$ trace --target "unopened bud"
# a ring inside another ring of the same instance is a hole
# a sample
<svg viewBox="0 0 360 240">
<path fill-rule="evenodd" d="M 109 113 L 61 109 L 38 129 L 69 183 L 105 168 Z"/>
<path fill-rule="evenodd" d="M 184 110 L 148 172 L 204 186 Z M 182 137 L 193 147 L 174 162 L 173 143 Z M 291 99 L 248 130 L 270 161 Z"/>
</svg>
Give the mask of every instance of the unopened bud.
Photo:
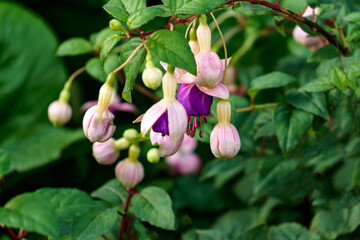
<svg viewBox="0 0 360 240">
<path fill-rule="evenodd" d="M 115 31 L 124 31 L 124 29 L 121 23 L 121 22 L 116 19 L 112 19 L 111 21 L 110 19 L 109 25 L 110 29 L 114 30 Z"/>
<path fill-rule="evenodd" d="M 141 151 L 140 147 L 136 144 L 132 144 L 129 149 L 129 159 L 134 160 L 132 161 L 137 161 Z"/>
<path fill-rule="evenodd" d="M 157 69 L 152 61 L 151 56 L 150 54 L 147 54 L 146 59 L 146 67 L 144 71 L 143 70 L 142 78 L 144 85 L 149 88 L 155 90 L 161 85 L 161 82 L 163 75 L 162 71 L 158 68 Z"/>
<path fill-rule="evenodd" d="M 147 160 L 151 163 L 155 163 L 159 162 L 160 158 L 159 154 L 159 150 L 157 148 L 154 148 L 150 149 L 147 153 Z"/>
<path fill-rule="evenodd" d="M 111 138 L 110 139 L 104 142 L 95 142 L 92 147 L 93 155 L 97 162 L 101 164 L 106 165 L 112 164 L 116 161 L 120 154 L 120 152 L 115 146 L 115 139 Z"/>
<path fill-rule="evenodd" d="M 123 137 L 127 140 L 131 142 L 135 141 L 139 138 L 139 134 L 137 130 L 135 129 L 128 129 L 123 133 Z"/>
<path fill-rule="evenodd" d="M 144 177 L 144 169 L 142 164 L 138 161 L 134 161 L 128 158 L 126 159 L 121 161 L 116 165 L 115 172 L 117 178 L 124 186 L 128 188 L 131 187 L 135 187 Z"/>
<path fill-rule="evenodd" d="M 122 150 L 126 149 L 130 146 L 130 142 L 126 139 L 125 138 L 121 138 L 119 139 L 115 142 L 115 146 L 117 150 Z"/>
<path fill-rule="evenodd" d="M 72 116 L 72 110 L 70 105 L 66 102 L 60 101 L 61 100 L 56 100 L 49 105 L 48 110 L 48 116 L 51 123 L 55 126 L 60 126 L 64 125 L 69 122 Z"/>
</svg>

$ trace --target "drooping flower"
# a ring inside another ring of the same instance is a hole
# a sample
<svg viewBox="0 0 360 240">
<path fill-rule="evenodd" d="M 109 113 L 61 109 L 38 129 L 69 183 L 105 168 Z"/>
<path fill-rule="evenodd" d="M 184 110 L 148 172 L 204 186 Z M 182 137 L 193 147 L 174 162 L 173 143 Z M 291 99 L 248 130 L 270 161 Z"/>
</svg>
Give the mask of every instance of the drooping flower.
<svg viewBox="0 0 360 240">
<path fill-rule="evenodd" d="M 120 154 L 120 152 L 116 147 L 116 142 L 114 138 L 110 138 L 110 139 L 104 142 L 95 142 L 92 147 L 93 155 L 97 162 L 101 164 L 106 165 L 113 164 L 118 158 Z"/>
<path fill-rule="evenodd" d="M 176 79 L 174 75 L 174 68 L 169 65 L 167 73 L 163 76 L 162 82 L 163 92 L 164 98 L 147 110 L 145 114 L 141 116 L 133 122 L 137 122 L 141 121 L 141 133 L 144 137 L 151 128 L 155 132 L 161 133 L 164 136 L 169 136 L 170 141 L 177 142 L 182 137 L 186 130 L 187 122 L 187 116 L 186 111 L 182 105 L 176 100 L 176 94 L 177 84 Z"/>
<path fill-rule="evenodd" d="M 226 100 L 222 100 L 220 99 L 217 104 L 217 110 L 218 122 L 213 129 L 210 136 L 210 144 L 211 150 L 215 157 L 223 159 L 228 159 L 232 158 L 237 155 L 240 149 L 241 145 L 239 134 L 235 126 L 230 123 L 231 112 L 231 108 L 230 103 Z"/>
<path fill-rule="evenodd" d="M 51 123 L 55 126 L 62 126 L 69 122 L 71 118 L 72 114 L 72 110 L 70 105 L 66 102 L 60 101 L 61 100 L 56 100 L 51 103 L 48 108 L 48 116 Z"/>
<path fill-rule="evenodd" d="M 182 175 L 190 175 L 197 174 L 199 171 L 202 165 L 200 157 L 195 153 L 193 152 L 195 149 L 197 145 L 197 140 L 186 135 L 185 136 L 181 146 L 179 150 L 174 155 L 166 157 L 165 160 L 169 165 L 174 172 L 179 174 Z"/>
<path fill-rule="evenodd" d="M 99 92 L 99 100 L 97 105 L 93 106 L 87 110 L 84 116 L 83 121 L 83 130 L 86 137 L 92 142 L 104 142 L 113 136 L 116 128 L 112 123 L 114 119 L 114 115 L 110 112 L 108 108 L 112 95 L 113 91 L 112 84 L 115 78 L 115 74 L 110 74 L 108 77 L 106 82 L 104 83 Z"/>
<path fill-rule="evenodd" d="M 154 132 L 152 129 L 150 132 L 150 140 L 152 144 L 153 145 L 158 144 L 160 147 L 158 152 L 160 157 L 164 157 L 172 155 L 177 152 L 181 145 L 184 137 L 179 138 L 177 141 L 171 141 L 168 135 L 164 135 L 160 132 Z"/>
</svg>

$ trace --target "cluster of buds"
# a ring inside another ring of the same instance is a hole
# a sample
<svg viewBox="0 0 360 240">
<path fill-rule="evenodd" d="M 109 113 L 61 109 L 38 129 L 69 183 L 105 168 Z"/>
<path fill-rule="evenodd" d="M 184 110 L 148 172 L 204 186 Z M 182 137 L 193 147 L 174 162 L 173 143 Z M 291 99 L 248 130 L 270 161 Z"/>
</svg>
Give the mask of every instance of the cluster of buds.
<svg viewBox="0 0 360 240">
<path fill-rule="evenodd" d="M 306 47 L 310 49 L 311 51 L 315 51 L 320 48 L 324 46 L 327 42 L 325 38 L 321 36 L 317 37 L 310 37 L 308 33 L 301 29 L 301 27 L 297 25 L 294 29 L 293 32 L 293 37 L 295 41 L 301 45 Z M 310 7 L 307 7 L 307 8 L 303 15 L 305 17 L 310 16 L 314 16 L 318 13 L 320 9 L 318 7 L 314 9 Z"/>
</svg>

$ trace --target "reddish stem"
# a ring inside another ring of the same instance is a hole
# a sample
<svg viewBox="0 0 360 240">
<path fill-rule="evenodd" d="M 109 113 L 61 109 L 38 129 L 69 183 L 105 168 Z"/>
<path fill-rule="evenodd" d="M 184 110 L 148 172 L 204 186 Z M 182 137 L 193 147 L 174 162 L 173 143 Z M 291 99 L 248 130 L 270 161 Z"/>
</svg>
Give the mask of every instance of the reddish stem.
<svg viewBox="0 0 360 240">
<path fill-rule="evenodd" d="M 111 240 L 104 234 L 102 234 L 101 237 L 106 240 Z"/>
<path fill-rule="evenodd" d="M 129 208 L 130 204 L 132 198 L 135 193 L 135 188 L 131 188 L 127 190 L 128 194 L 128 196 L 126 202 L 124 206 L 124 215 L 123 213 L 121 224 L 119 233 L 118 238 L 118 240 L 123 240 L 123 237 L 124 231 L 126 227 L 127 223 L 126 221 Z"/>
<path fill-rule="evenodd" d="M 5 183 L 5 181 L 4 177 L 1 177 L 1 182 L 4 183 Z"/>
<path fill-rule="evenodd" d="M 14 240 L 19 240 L 17 236 L 13 230 L 12 228 L 8 227 L 6 227 L 10 234 L 13 239 Z"/>
</svg>

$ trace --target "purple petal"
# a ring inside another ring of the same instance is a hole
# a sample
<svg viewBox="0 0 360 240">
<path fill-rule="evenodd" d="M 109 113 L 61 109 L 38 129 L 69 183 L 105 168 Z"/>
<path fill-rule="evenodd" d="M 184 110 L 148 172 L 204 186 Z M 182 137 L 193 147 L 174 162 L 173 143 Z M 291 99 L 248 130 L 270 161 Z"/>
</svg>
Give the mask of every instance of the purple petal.
<svg viewBox="0 0 360 240">
<path fill-rule="evenodd" d="M 161 133 L 165 135 L 169 135 L 168 118 L 168 113 L 166 110 L 158 119 L 155 123 L 152 128 L 154 132 Z"/>
<path fill-rule="evenodd" d="M 190 102 L 190 93 L 192 89 L 193 88 L 197 85 L 194 84 L 180 84 L 180 86 L 178 90 L 177 99 L 183 106 L 184 107 L 186 111 L 188 116 L 201 116 L 201 114 L 194 109 Z"/>
<path fill-rule="evenodd" d="M 206 116 L 210 114 L 210 110 L 213 99 L 214 98 L 204 93 L 196 86 L 191 89 L 189 96 L 189 100 L 190 104 L 195 111 L 199 113 L 199 115 L 192 115 L 195 116 L 202 116 L 202 115 Z"/>
</svg>

